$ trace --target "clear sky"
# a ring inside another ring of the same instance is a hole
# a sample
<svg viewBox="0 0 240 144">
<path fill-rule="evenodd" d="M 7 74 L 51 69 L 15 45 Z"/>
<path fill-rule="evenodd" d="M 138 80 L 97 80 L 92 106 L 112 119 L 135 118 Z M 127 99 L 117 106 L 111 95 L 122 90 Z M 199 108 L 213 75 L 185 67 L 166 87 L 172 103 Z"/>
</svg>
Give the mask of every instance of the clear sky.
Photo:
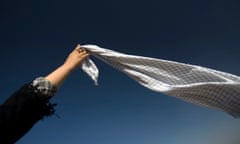
<svg viewBox="0 0 240 144">
<path fill-rule="evenodd" d="M 36 77 L 46 75 L 60 65 L 77 43 L 86 44 L 95 44 L 107 48 L 130 54 L 146 56 L 176 61 L 208 67 L 238 75 L 240 75 L 239 63 L 240 59 L 240 2 L 236 0 L 150 0 L 52 0 L 42 0 L 38 1 L 30 0 L 0 0 L 0 63 L 1 67 L 0 76 L 0 102 L 3 102 L 6 98 L 23 84 L 30 81 Z M 198 106 L 158 93 L 153 92 L 141 86 L 123 74 L 95 59 L 100 71 L 99 86 L 95 86 L 88 76 L 80 70 L 74 72 L 67 80 L 52 101 L 58 103 L 56 109 L 60 119 L 54 116 L 46 118 L 35 125 L 30 132 L 21 139 L 17 144 L 145 144 L 240 144 L 240 119 L 235 119 L 223 112 Z"/>
</svg>

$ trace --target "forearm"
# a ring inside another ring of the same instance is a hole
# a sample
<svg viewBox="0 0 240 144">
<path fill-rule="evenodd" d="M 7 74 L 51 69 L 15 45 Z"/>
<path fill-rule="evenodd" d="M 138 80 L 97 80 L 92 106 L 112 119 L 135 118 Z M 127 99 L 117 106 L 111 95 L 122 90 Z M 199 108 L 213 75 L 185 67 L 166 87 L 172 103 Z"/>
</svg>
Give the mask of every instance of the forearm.
<svg viewBox="0 0 240 144">
<path fill-rule="evenodd" d="M 55 70 L 46 76 L 45 79 L 47 80 L 58 89 L 62 84 L 65 80 L 70 74 L 73 70 L 73 68 L 71 68 L 68 66 L 64 64 L 60 66 Z"/>
<path fill-rule="evenodd" d="M 14 143 L 20 138 L 39 120 L 46 116 L 50 115 L 54 113 L 54 104 L 49 103 L 49 99 L 55 94 L 57 90 L 74 69 L 77 69 L 84 59 L 88 57 L 88 53 L 84 50 L 80 49 L 80 45 L 77 45 L 76 47 L 70 54 L 64 63 L 51 73 L 44 77 L 40 77 L 36 79 L 32 82 L 25 85 L 13 94 L 5 103 L 0 106 L 0 143 Z"/>
<path fill-rule="evenodd" d="M 88 57 L 88 52 L 80 48 L 80 45 L 77 45 L 76 47 L 70 54 L 64 63 L 64 64 L 60 66 L 54 71 L 45 77 L 45 79 L 49 81 L 57 88 L 59 88 L 64 81 L 70 74 L 72 71 L 79 67 L 83 60 Z"/>
</svg>

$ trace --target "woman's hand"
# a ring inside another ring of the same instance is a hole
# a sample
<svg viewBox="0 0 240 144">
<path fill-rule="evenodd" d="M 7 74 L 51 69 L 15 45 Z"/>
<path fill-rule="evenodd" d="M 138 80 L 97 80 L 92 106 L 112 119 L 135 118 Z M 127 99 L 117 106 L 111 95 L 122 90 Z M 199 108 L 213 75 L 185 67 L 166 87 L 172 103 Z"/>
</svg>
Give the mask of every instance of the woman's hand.
<svg viewBox="0 0 240 144">
<path fill-rule="evenodd" d="M 89 56 L 88 52 L 80 47 L 79 43 L 75 48 L 69 55 L 65 61 L 63 65 L 67 68 L 69 68 L 69 70 L 74 70 L 80 66 L 80 65 L 84 60 L 85 59 Z"/>
<path fill-rule="evenodd" d="M 80 65 L 88 56 L 89 55 L 87 51 L 83 49 L 82 50 L 79 44 L 75 47 L 75 48 L 69 55 L 65 61 L 63 65 L 60 66 L 55 70 L 46 76 L 45 79 L 49 81 L 55 86 L 58 88 L 59 88 L 64 81 L 70 74 L 71 72 L 80 66 Z"/>
</svg>

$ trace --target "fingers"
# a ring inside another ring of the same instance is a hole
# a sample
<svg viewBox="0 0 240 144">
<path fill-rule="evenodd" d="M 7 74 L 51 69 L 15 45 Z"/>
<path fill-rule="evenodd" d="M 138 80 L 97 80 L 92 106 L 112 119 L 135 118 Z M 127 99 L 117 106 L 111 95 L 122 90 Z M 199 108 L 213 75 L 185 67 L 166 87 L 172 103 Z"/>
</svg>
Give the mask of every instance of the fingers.
<svg viewBox="0 0 240 144">
<path fill-rule="evenodd" d="M 81 48 L 80 44 L 78 44 L 75 49 L 81 58 L 81 61 L 88 57 L 89 55 L 88 51 L 83 48 Z"/>
<path fill-rule="evenodd" d="M 76 50 L 80 53 L 86 52 L 87 51 L 81 48 L 80 48 Z"/>
<path fill-rule="evenodd" d="M 85 52 L 84 51 L 81 47 L 79 43 L 75 48 L 74 51 L 77 51 L 79 53 Z"/>
<path fill-rule="evenodd" d="M 84 49 L 80 49 L 82 48 L 78 49 L 77 48 L 77 53 L 82 56 L 85 57 L 83 56 L 88 56 L 90 54 Z"/>
<path fill-rule="evenodd" d="M 75 49 L 78 53 L 85 54 L 89 52 L 83 48 L 82 49 L 79 43 L 75 48 Z"/>
<path fill-rule="evenodd" d="M 81 48 L 80 44 L 76 44 L 78 45 L 74 48 L 77 49 Z"/>
</svg>

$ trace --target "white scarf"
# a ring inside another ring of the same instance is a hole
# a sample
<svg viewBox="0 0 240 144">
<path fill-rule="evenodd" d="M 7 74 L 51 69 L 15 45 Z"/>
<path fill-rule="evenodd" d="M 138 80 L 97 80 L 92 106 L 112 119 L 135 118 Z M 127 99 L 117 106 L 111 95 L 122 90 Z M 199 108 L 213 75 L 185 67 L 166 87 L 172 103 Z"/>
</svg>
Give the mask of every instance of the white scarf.
<svg viewBox="0 0 240 144">
<path fill-rule="evenodd" d="M 95 45 L 83 45 L 81 47 L 87 50 L 92 55 L 127 75 L 145 87 L 157 92 L 160 92 L 168 95 L 173 96 L 192 103 L 204 106 L 222 110 L 230 114 L 235 117 L 240 117 L 240 77 L 227 73 L 218 71 L 211 69 L 193 65 L 159 59 L 125 54 L 114 51 L 107 49 L 101 48 Z M 88 58 L 82 63 L 82 68 L 95 82 L 97 85 L 98 73 L 99 75 L 98 69 L 92 60 Z"/>
</svg>

